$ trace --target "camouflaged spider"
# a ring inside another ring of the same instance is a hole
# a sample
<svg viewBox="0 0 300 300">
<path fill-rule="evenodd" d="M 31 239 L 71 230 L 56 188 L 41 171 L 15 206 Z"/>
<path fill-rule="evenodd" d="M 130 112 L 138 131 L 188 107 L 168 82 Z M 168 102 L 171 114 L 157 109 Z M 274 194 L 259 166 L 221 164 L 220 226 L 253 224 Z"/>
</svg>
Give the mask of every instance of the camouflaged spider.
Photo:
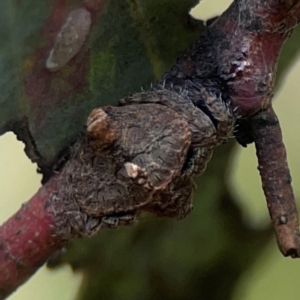
<svg viewBox="0 0 300 300">
<path fill-rule="evenodd" d="M 188 81 L 184 90 L 158 83 L 150 92 L 135 94 L 121 100 L 118 107 L 105 106 L 94 110 L 88 118 L 86 133 L 73 147 L 72 156 L 61 173 L 59 181 L 60 186 L 58 197 L 64 200 L 65 210 L 65 223 L 70 225 L 64 228 L 64 232 L 74 232 L 78 235 L 91 235 L 104 227 L 114 228 L 120 225 L 128 225 L 134 223 L 138 214 L 142 211 L 149 211 L 160 217 L 184 218 L 192 210 L 192 196 L 194 189 L 193 176 L 203 174 L 207 163 L 211 158 L 214 147 L 226 141 L 232 134 L 236 117 L 228 102 L 222 98 L 222 94 L 211 91 L 200 84 L 196 85 Z M 201 106 L 197 106 L 194 100 L 201 101 Z"/>
</svg>

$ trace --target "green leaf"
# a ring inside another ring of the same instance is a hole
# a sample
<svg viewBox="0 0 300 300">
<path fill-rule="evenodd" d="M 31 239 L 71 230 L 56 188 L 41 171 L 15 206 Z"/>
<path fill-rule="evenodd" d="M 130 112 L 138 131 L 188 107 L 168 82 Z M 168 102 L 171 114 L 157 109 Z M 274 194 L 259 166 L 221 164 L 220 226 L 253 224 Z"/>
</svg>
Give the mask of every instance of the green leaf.
<svg viewBox="0 0 300 300">
<path fill-rule="evenodd" d="M 78 2 L 49 0 L 45 1 L 13 1 L 5 0 L 0 3 L 0 39 L 3 43 L 0 52 L 0 133 L 12 130 L 27 144 L 26 151 L 31 159 L 38 162 L 39 167 L 45 172 L 78 135 L 83 128 L 86 118 L 93 108 L 109 104 L 115 105 L 119 99 L 130 93 L 139 91 L 142 86 L 147 87 L 172 65 L 178 56 L 201 31 L 202 23 L 196 25 L 190 22 L 189 9 L 197 2 L 193 0 L 181 1 L 179 4 L 169 0 L 159 1 L 85 1 L 86 8 L 91 14 L 92 25 L 82 47 L 76 55 L 66 64 L 54 72 L 46 68 L 46 62 L 55 43 L 55 39 L 71 11 L 83 6 Z"/>
</svg>

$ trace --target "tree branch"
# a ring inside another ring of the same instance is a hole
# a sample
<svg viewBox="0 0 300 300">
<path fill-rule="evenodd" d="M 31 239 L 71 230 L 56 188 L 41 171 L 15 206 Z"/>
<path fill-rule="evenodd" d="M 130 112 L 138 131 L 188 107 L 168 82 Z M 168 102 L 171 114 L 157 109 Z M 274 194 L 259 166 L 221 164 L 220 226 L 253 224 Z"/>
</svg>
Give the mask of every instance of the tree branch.
<svg viewBox="0 0 300 300">
<path fill-rule="evenodd" d="M 281 47 L 299 20 L 299 1 L 268 1 L 240 0 L 233 3 L 228 10 L 211 25 L 191 48 L 179 59 L 177 63 L 150 91 L 122 99 L 120 107 L 104 107 L 93 112 L 88 122 L 88 133 L 83 135 L 72 149 L 72 155 L 56 181 L 54 177 L 14 216 L 0 228 L 0 288 L 3 298 L 13 291 L 41 266 L 52 252 L 62 246 L 63 242 L 78 236 L 95 234 L 100 228 L 132 224 L 141 211 L 152 211 L 155 215 L 181 218 L 190 212 L 191 205 L 190 200 L 193 189 L 192 176 L 203 172 L 215 146 L 225 141 L 231 133 L 238 114 L 240 119 L 247 120 L 265 108 L 271 112 L 271 100 L 274 87 L 276 66 Z M 277 190 L 269 197 L 269 191 L 282 180 L 289 184 L 285 177 L 288 172 L 284 150 L 271 155 L 265 149 L 273 150 L 265 136 L 278 137 L 278 144 L 282 150 L 283 145 L 277 128 L 274 132 L 267 127 L 257 126 L 253 117 L 253 131 L 241 130 L 242 135 L 250 135 L 256 142 L 261 170 L 275 162 L 281 162 L 285 172 L 273 174 L 278 179 L 270 181 L 269 173 L 261 173 L 268 200 L 284 191 Z M 284 199 L 292 209 L 293 218 L 283 221 L 285 212 L 277 213 L 277 205 L 270 204 L 270 214 L 274 220 L 279 245 L 285 255 L 299 256 L 298 245 L 288 241 L 294 240 L 294 233 L 298 234 L 298 222 L 290 185 L 289 197 Z M 284 224 L 291 222 L 292 229 L 284 232 L 277 225 L 278 218 Z M 99 184 L 99 175 L 105 184 Z"/>
<path fill-rule="evenodd" d="M 300 250 L 299 227 L 298 215 L 293 190 L 291 184 L 291 177 L 287 163 L 286 152 L 282 139 L 281 129 L 276 115 L 271 107 L 267 110 L 262 110 L 251 119 L 252 132 L 255 142 L 258 160 L 259 164 L 258 169 L 259 169 L 263 185 L 263 189 L 266 196 L 268 207 L 273 224 L 278 245 L 282 253 L 286 256 L 299 257 Z"/>
<path fill-rule="evenodd" d="M 9 295 L 20 285 L 36 272 L 38 268 L 44 264 L 51 254 L 62 246 L 62 239 L 54 235 L 52 230 L 53 224 L 53 218 L 47 209 L 47 202 L 53 191 L 57 191 L 57 183 L 54 177 L 49 182 L 39 189 L 37 193 L 27 202 L 22 205 L 19 211 L 0 227 L 0 299 L 3 299 Z"/>
</svg>

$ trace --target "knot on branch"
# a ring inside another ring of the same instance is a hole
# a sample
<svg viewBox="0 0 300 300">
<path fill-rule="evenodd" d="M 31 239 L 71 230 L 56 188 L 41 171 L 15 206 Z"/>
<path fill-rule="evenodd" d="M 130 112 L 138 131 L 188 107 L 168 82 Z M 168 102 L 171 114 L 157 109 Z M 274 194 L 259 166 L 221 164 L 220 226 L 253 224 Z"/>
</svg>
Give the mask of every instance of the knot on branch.
<svg viewBox="0 0 300 300">
<path fill-rule="evenodd" d="M 165 89 L 159 89 L 146 93 L 136 94 L 120 101 L 123 106 L 117 107 L 107 106 L 93 110 L 87 121 L 87 131 L 79 141 L 73 146 L 71 157 L 59 176 L 58 180 L 59 184 L 58 193 L 53 196 L 53 209 L 52 213 L 56 219 L 55 224 L 59 224 L 54 230 L 56 234 L 60 235 L 67 239 L 71 237 L 85 235 L 92 235 L 102 228 L 115 228 L 121 225 L 130 225 L 135 223 L 140 213 L 146 211 L 161 217 L 168 217 L 182 219 L 192 210 L 192 196 L 195 187 L 192 176 L 203 173 L 210 158 L 214 147 L 223 142 L 231 135 L 235 120 L 233 112 L 220 96 L 202 91 L 196 91 L 206 102 L 206 109 L 199 108 L 184 94 Z"/>
</svg>

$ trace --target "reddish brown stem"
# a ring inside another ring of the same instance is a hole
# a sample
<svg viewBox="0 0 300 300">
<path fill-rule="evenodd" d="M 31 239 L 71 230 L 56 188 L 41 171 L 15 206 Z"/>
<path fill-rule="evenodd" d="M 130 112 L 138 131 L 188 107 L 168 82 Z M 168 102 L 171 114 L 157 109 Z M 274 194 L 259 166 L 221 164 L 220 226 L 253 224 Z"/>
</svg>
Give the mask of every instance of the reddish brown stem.
<svg viewBox="0 0 300 300">
<path fill-rule="evenodd" d="M 211 24 L 197 42 L 185 53 L 174 67 L 162 79 L 162 84 L 181 84 L 185 80 L 201 80 L 205 79 L 215 83 L 216 78 L 225 82 L 233 107 L 237 108 L 239 115 L 245 118 L 249 118 L 260 110 L 268 108 L 273 95 L 277 63 L 282 46 L 291 33 L 293 28 L 298 24 L 300 17 L 300 1 L 284 1 L 272 0 L 266 1 L 241 0 L 233 2 L 229 8 L 215 21 Z"/>
<path fill-rule="evenodd" d="M 286 159 L 286 155 L 277 118 L 270 106 L 277 60 L 281 47 L 300 17 L 300 1 L 287 1 L 272 0 L 268 1 L 246 0 L 234 1 L 230 8 L 214 23 L 199 42 L 195 44 L 163 79 L 165 85 L 170 81 L 172 86 L 184 78 L 209 79 L 212 83 L 227 82 L 230 87 L 228 91 L 228 96 L 241 115 L 246 118 L 256 115 L 251 119 L 253 135 L 256 144 L 260 170 L 271 216 L 274 223 L 278 244 L 284 255 L 300 256 L 298 237 L 298 220 Z M 0 299 L 4 298 L 30 277 L 47 259 L 55 250 L 60 248 L 63 243 L 62 239 L 52 234 L 53 219 L 46 209 L 48 199 L 57 188 L 55 179 L 51 179 L 48 183 L 11 218 L 0 229 Z M 40 104 L 43 85 L 39 88 L 31 87 L 31 91 Z M 31 71 L 31 75 L 35 77 L 46 71 L 38 64 L 39 71 L 35 67 Z M 51 46 L 47 44 L 44 50 L 39 49 L 35 56 L 40 57 Z M 45 30 L 49 30 L 54 38 L 53 26 L 46 26 Z M 93 1 L 84 1 L 89 8 Z M 263 108 L 268 110 L 255 114 Z M 53 25 L 55 21 L 51 19 L 49 22 Z M 37 82 L 35 79 L 27 82 Z"/>
<path fill-rule="evenodd" d="M 53 225 L 53 220 L 46 209 L 47 201 L 51 195 L 56 189 L 56 181 L 53 177 L 47 184 L 40 188 L 36 194 L 27 202 L 22 205 L 19 211 L 0 227 L 0 299 L 3 299 L 13 292 L 16 288 L 28 279 L 32 274 L 36 272 L 39 267 L 44 264 L 51 254 L 62 246 L 62 239 L 51 234 L 51 229 Z"/>
<path fill-rule="evenodd" d="M 267 110 L 259 111 L 251 120 L 252 133 L 254 137 L 258 160 L 259 164 L 258 168 L 261 176 L 263 188 L 267 201 L 269 212 L 273 223 L 278 245 L 284 256 L 300 257 L 300 251 L 299 226 L 296 204 L 291 183 L 291 178 L 287 162 L 286 150 L 282 140 L 282 136 L 279 122 L 272 107 Z"/>
</svg>

